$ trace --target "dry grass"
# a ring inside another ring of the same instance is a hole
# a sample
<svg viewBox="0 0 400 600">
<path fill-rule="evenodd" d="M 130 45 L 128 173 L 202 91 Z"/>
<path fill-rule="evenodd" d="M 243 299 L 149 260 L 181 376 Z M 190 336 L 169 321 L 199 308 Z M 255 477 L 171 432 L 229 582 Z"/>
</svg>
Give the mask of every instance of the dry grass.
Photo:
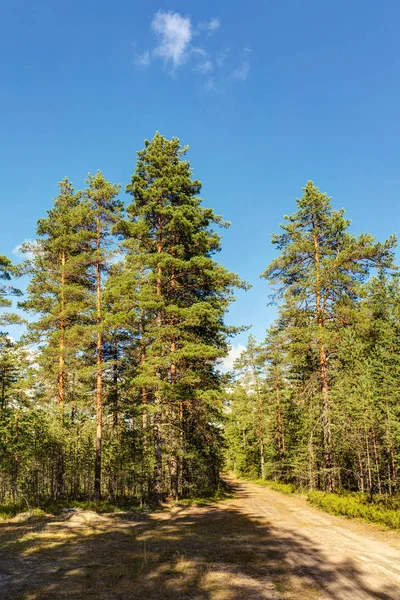
<svg viewBox="0 0 400 600">
<path fill-rule="evenodd" d="M 316 598 L 315 589 L 307 582 L 299 582 L 289 574 L 282 547 L 266 526 L 244 516 L 227 502 L 207 507 L 176 507 L 170 512 L 146 514 L 121 514 L 102 516 L 83 511 L 74 515 L 68 520 L 44 518 L 23 523 L 7 522 L 0 524 L 0 556 L 1 560 L 0 597 L 5 599 L 34 600 L 74 599 L 83 600 L 161 599 L 224 600 L 263 598 L 268 600 L 291 599 L 295 600 Z"/>
</svg>

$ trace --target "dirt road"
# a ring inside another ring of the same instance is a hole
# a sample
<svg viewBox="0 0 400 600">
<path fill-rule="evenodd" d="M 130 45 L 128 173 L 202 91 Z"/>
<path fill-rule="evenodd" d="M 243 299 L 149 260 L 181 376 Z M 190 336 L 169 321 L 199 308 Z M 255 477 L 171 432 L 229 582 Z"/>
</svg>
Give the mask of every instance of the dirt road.
<svg viewBox="0 0 400 600">
<path fill-rule="evenodd" d="M 252 484 L 227 480 L 236 490 L 237 500 L 231 505 L 254 522 L 265 523 L 270 533 L 280 540 L 278 544 L 288 566 L 288 573 L 299 583 L 305 580 L 315 583 L 322 591 L 320 598 L 338 600 L 361 600 L 373 598 L 383 600 L 400 600 L 400 535 L 393 532 L 382 532 L 377 527 L 329 515 L 311 507 L 303 500 L 276 492 L 270 489 Z"/>
<path fill-rule="evenodd" d="M 280 494 L 267 488 L 232 480 L 228 482 L 235 491 L 235 497 L 221 503 L 198 507 L 177 506 L 171 510 L 145 514 L 119 513 L 100 516 L 86 511 L 59 518 L 50 518 L 40 521 L 0 523 L 0 598 L 6 600 L 180 600 L 365 600 L 400 600 L 400 534 L 381 531 L 375 527 L 331 516 L 310 507 L 301 499 Z"/>
</svg>

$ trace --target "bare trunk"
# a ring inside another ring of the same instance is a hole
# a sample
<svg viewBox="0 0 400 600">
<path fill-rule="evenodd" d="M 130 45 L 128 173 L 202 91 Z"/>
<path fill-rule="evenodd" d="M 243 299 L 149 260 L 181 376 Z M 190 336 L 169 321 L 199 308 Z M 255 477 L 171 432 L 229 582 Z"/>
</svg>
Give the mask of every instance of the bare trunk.
<svg viewBox="0 0 400 600">
<path fill-rule="evenodd" d="M 313 432 L 311 431 L 308 443 L 308 471 L 309 487 L 311 491 L 315 489 L 316 482 L 315 479 L 315 456 L 313 442 Z"/>
<path fill-rule="evenodd" d="M 183 403 L 179 401 L 179 426 L 180 448 L 180 453 L 178 461 L 178 494 L 181 495 L 183 494 L 183 463 L 184 441 L 184 418 Z"/>
<path fill-rule="evenodd" d="M 329 388 L 326 373 L 326 355 L 324 346 L 320 345 L 320 369 L 322 384 L 322 414 L 323 436 L 324 455 L 325 459 L 326 481 L 326 487 L 329 492 L 334 492 L 333 468 L 332 451 L 331 432 L 330 407 Z"/>
<path fill-rule="evenodd" d="M 162 426 L 162 402 L 160 390 L 157 388 L 155 395 L 155 407 L 153 424 L 154 430 L 154 454 L 155 458 L 154 473 L 154 498 L 156 503 L 160 504 L 163 499 L 163 468 L 162 451 L 163 447 Z M 162 270 L 159 264 L 157 270 L 156 293 L 157 297 L 161 300 L 162 292 Z M 162 221 L 160 213 L 158 216 L 158 228 L 157 251 L 159 255 L 162 251 Z M 161 328 L 162 324 L 162 318 L 161 309 L 158 307 L 156 319 L 157 326 Z M 161 378 L 161 374 L 159 370 L 157 372 L 158 377 Z"/>
<path fill-rule="evenodd" d="M 142 407 L 142 422 L 144 441 L 144 446 L 147 447 L 147 429 L 148 425 L 147 418 L 147 411 L 146 407 L 147 403 L 147 391 L 144 385 L 141 389 Z M 145 333 L 144 316 L 142 310 L 141 323 L 141 363 L 143 367 L 146 357 L 146 346 Z"/>
<path fill-rule="evenodd" d="M 172 451 L 170 463 L 171 485 L 171 491 L 175 499 L 178 500 L 179 492 L 178 487 L 178 457 L 177 446 L 181 438 L 175 439 L 175 443 L 172 444 Z M 173 385 L 176 379 L 177 372 L 177 368 L 174 359 L 174 354 L 176 351 L 176 342 L 174 337 L 171 342 L 171 346 L 170 350 L 172 358 L 170 369 L 170 375 L 171 385 Z M 175 410 L 173 410 L 174 418 L 175 422 Z M 175 437 L 174 433 L 172 435 Z"/>
<path fill-rule="evenodd" d="M 321 299 L 320 268 L 320 251 L 317 229 L 314 234 L 315 260 L 315 266 L 316 282 L 315 289 L 317 326 L 321 333 L 318 340 L 319 356 L 319 367 L 322 397 L 322 407 L 321 412 L 323 432 L 324 464 L 325 468 L 325 486 L 328 492 L 334 492 L 333 468 L 331 432 L 330 407 L 330 400 L 329 387 L 327 373 L 327 354 L 323 338 L 324 321 L 323 306 Z"/>
<path fill-rule="evenodd" d="M 377 449 L 376 440 L 375 430 L 373 427 L 372 431 L 373 435 L 373 442 L 374 452 L 375 464 L 377 476 L 377 480 L 378 492 L 380 496 L 382 494 L 382 490 L 380 472 L 380 467 Z"/>
<path fill-rule="evenodd" d="M 396 490 L 397 486 L 396 487 L 397 476 L 397 472 L 394 454 L 393 449 L 392 447 L 390 451 L 391 459 L 392 472 L 393 486 L 393 491 L 395 494 Z"/>
<path fill-rule="evenodd" d="M 366 451 L 367 463 L 367 472 L 368 476 L 369 492 L 372 497 L 373 491 L 372 471 L 371 468 L 370 450 L 369 443 L 369 438 L 366 425 L 365 416 L 364 414 L 364 427 Z"/>
<path fill-rule="evenodd" d="M 257 414 L 258 428 L 257 426 L 258 434 L 258 440 L 260 455 L 260 462 L 261 478 L 265 480 L 265 458 L 264 435 L 263 419 L 262 408 L 262 401 L 261 392 L 258 375 L 256 368 L 256 364 L 253 358 L 254 362 L 252 364 L 253 374 L 255 383 L 257 400 Z"/>
<path fill-rule="evenodd" d="M 97 226 L 97 251 L 96 274 L 96 301 L 97 323 L 97 368 L 96 391 L 96 445 L 95 468 L 95 480 L 94 491 L 95 499 L 98 500 L 101 498 L 101 469 L 102 447 L 102 386 L 103 382 L 102 371 L 102 335 L 100 330 L 102 317 L 101 312 L 101 281 L 100 258 L 100 224 L 98 219 Z"/>
<path fill-rule="evenodd" d="M 66 255 L 64 250 L 61 251 L 61 277 L 60 300 L 60 316 L 59 327 L 60 331 L 59 348 L 58 373 L 58 389 L 57 402 L 60 414 L 60 426 L 63 427 L 63 423 L 65 399 L 65 331 L 66 327 L 65 316 L 65 275 Z M 64 486 L 64 464 L 63 449 L 60 441 L 57 446 L 56 465 L 56 484 L 55 497 L 59 499 L 62 495 Z"/>
<path fill-rule="evenodd" d="M 113 426 L 116 430 L 118 427 L 118 421 L 119 401 L 118 378 L 118 346 L 117 331 L 115 329 L 113 339 Z"/>
<path fill-rule="evenodd" d="M 359 479 L 360 483 L 359 485 L 361 493 L 364 493 L 365 489 L 364 478 L 364 471 L 362 462 L 361 453 L 358 451 L 357 453 L 359 465 Z"/>
<path fill-rule="evenodd" d="M 277 441 L 277 445 L 278 451 L 281 461 L 285 460 L 284 459 L 285 452 L 284 435 L 283 424 L 281 406 L 281 401 L 279 385 L 278 378 L 276 374 L 274 388 L 275 392 L 276 410 L 276 421 Z"/>
<path fill-rule="evenodd" d="M 162 458 L 162 450 L 163 444 L 161 428 L 161 424 L 162 418 L 160 402 L 156 400 L 156 410 L 154 414 L 153 426 L 154 430 L 154 451 L 155 455 L 154 476 L 154 498 L 156 503 L 159 504 L 163 501 L 163 481 Z"/>
<path fill-rule="evenodd" d="M 59 353 L 58 383 L 58 397 L 57 401 L 59 405 L 64 406 L 65 400 L 65 355 L 64 357 L 65 349 L 65 330 L 66 326 L 65 319 L 65 269 L 66 259 L 65 252 L 63 249 L 61 256 L 61 277 L 60 320 L 59 326 L 60 330 Z"/>
</svg>

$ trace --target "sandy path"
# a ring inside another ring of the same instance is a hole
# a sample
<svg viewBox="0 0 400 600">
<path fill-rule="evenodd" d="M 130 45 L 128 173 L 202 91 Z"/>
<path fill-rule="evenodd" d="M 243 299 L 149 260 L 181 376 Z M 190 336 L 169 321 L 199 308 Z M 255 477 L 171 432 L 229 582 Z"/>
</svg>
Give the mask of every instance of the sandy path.
<svg viewBox="0 0 400 600">
<path fill-rule="evenodd" d="M 235 492 L 235 498 L 205 506 L 177 506 L 163 512 L 98 515 L 85 511 L 63 517 L 48 518 L 41 522 L 0 522 L 0 600 L 322 600 L 400 600 L 400 534 L 385 532 L 373 526 L 332 516 L 311 507 L 300 498 L 284 495 L 264 487 L 227 479 Z"/>
<path fill-rule="evenodd" d="M 400 536 L 393 532 L 384 532 L 373 526 L 330 515 L 309 506 L 304 500 L 276 492 L 268 488 L 227 478 L 227 482 L 235 489 L 237 497 L 232 506 L 249 518 L 265 521 L 279 537 L 283 544 L 285 560 L 291 567 L 292 575 L 315 582 L 322 587 L 323 592 L 320 598 L 339 600 L 362 600 L 372 598 L 382 600 L 400 600 Z"/>
</svg>

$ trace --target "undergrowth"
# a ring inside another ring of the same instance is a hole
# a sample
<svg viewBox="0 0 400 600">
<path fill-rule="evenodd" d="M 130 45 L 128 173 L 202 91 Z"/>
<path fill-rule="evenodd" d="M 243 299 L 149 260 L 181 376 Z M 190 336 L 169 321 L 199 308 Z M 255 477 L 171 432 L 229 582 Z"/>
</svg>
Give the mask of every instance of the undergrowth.
<svg viewBox="0 0 400 600">
<path fill-rule="evenodd" d="M 307 499 L 309 503 L 330 513 L 343 516 L 350 518 L 356 518 L 386 526 L 395 529 L 400 529 L 400 509 L 395 507 L 400 505 L 400 497 L 379 496 L 373 497 L 372 502 L 368 494 L 354 493 L 350 493 L 341 495 L 319 491 L 314 491 L 307 494 Z"/>
<path fill-rule="evenodd" d="M 218 490 L 214 494 L 201 497 L 192 497 L 180 499 L 178 503 L 179 505 L 188 506 L 193 505 L 200 506 L 204 506 L 213 503 L 218 502 L 229 499 L 234 498 L 234 495 L 230 487 L 223 482 L 221 482 Z"/>
<path fill-rule="evenodd" d="M 40 507 L 30 505 L 26 502 L 16 503 L 0 504 L 0 520 L 8 520 L 20 514 L 28 515 L 32 517 L 42 517 L 50 515 L 59 515 L 64 511 L 70 509 L 77 509 L 94 511 L 100 514 L 105 513 L 128 512 L 150 512 L 164 510 L 168 510 L 173 506 L 177 504 L 185 506 L 195 505 L 202 506 L 228 499 L 233 498 L 233 494 L 229 487 L 221 480 L 218 490 L 213 494 L 200 497 L 195 496 L 181 499 L 177 502 L 169 501 L 160 506 L 154 505 L 150 503 L 143 505 L 136 504 L 127 501 L 123 501 L 117 504 L 107 500 L 89 500 L 81 501 L 70 499 L 66 499 L 50 502 L 45 502 L 41 503 Z"/>
<path fill-rule="evenodd" d="M 255 484 L 268 487 L 276 491 L 289 495 L 294 494 L 300 492 L 293 484 L 287 483 L 278 482 L 271 480 L 256 479 L 252 478 L 242 478 L 251 483 L 255 483 Z"/>
<path fill-rule="evenodd" d="M 328 513 L 346 517 L 359 519 L 394 529 L 400 529 L 400 496 L 390 496 L 385 494 L 379 495 L 374 495 L 371 500 L 370 494 L 365 494 L 354 492 L 329 493 L 322 491 L 307 491 L 301 490 L 292 484 L 276 482 L 271 480 L 251 479 L 246 478 L 246 480 L 259 485 L 266 486 L 272 489 L 285 494 L 301 494 L 310 504 L 323 510 Z"/>
</svg>

